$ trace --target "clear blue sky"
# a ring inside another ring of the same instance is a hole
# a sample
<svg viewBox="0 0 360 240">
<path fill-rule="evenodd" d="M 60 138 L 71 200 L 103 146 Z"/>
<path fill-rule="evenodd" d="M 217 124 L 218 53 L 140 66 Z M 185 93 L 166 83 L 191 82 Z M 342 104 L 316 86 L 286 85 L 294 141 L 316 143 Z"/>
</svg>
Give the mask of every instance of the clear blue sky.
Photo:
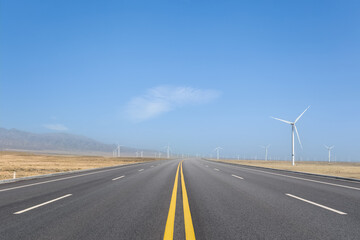
<svg viewBox="0 0 360 240">
<path fill-rule="evenodd" d="M 297 124 L 304 149 L 296 143 L 297 156 L 306 159 L 326 159 L 328 153 L 322 144 L 335 145 L 334 152 L 338 160 L 360 160 L 360 1 L 352 1 L 156 1 L 7 1 L 1 0 L 1 39 L 0 126 L 41 133 L 61 131 L 88 136 L 107 143 L 119 142 L 124 145 L 145 148 L 159 149 L 169 143 L 175 152 L 210 154 L 217 145 L 223 147 L 222 156 L 264 157 L 260 145 L 271 144 L 269 156 L 289 159 L 291 127 L 270 118 L 270 115 L 292 121 L 310 104 L 311 107 Z"/>
</svg>

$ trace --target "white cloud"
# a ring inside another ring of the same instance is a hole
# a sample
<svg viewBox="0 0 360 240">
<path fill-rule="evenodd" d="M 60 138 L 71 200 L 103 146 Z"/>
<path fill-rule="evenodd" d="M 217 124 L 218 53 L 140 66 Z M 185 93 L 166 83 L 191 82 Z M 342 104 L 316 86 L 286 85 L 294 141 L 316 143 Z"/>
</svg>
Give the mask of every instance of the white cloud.
<svg viewBox="0 0 360 240">
<path fill-rule="evenodd" d="M 204 104 L 213 100 L 220 96 L 220 92 L 215 90 L 208 90 L 196 89 L 189 87 L 180 87 L 158 86 L 147 90 L 146 94 L 134 98 L 129 101 L 126 107 L 125 114 L 131 119 L 135 121 L 143 121 L 157 116 L 163 113 L 171 111 L 177 108 L 185 105 Z"/>
<path fill-rule="evenodd" d="M 45 124 L 44 127 L 51 130 L 62 131 L 67 131 L 68 129 L 67 127 L 62 124 Z"/>
</svg>

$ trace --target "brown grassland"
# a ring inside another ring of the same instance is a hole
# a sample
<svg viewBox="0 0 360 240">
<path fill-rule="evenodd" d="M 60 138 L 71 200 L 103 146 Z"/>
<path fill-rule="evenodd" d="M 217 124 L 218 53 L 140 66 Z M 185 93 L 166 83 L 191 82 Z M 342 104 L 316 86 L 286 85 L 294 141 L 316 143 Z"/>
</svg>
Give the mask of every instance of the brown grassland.
<svg viewBox="0 0 360 240">
<path fill-rule="evenodd" d="M 11 179 L 13 176 L 13 172 L 16 171 L 16 177 L 22 177 L 46 174 L 60 172 L 106 167 L 127 164 L 157 160 L 154 158 L 117 158 L 113 157 L 91 156 L 61 155 L 53 155 L 37 154 L 21 152 L 0 151 L 0 180 L 7 179 Z"/>
<path fill-rule="evenodd" d="M 356 163 L 340 162 L 331 163 L 325 162 L 308 162 L 310 161 L 296 162 L 296 166 L 292 166 L 290 161 L 262 161 L 256 160 L 258 161 L 252 160 L 222 160 L 220 161 L 253 166 L 269 168 L 302 172 L 319 174 L 349 178 L 360 179 L 360 163 L 354 162 Z"/>
</svg>

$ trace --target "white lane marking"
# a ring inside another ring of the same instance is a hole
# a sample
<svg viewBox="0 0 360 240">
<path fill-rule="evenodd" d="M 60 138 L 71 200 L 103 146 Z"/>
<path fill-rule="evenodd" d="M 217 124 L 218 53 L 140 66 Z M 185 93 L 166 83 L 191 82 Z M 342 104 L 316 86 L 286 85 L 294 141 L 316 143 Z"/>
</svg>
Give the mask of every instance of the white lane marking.
<svg viewBox="0 0 360 240">
<path fill-rule="evenodd" d="M 245 179 L 241 177 L 233 174 L 231 176 L 236 178 L 243 179 Z"/>
<path fill-rule="evenodd" d="M 347 215 L 348 214 L 341 211 L 336 210 L 332 208 L 328 207 L 325 206 L 308 200 L 304 199 L 294 195 L 290 194 L 287 193 L 286 195 L 293 198 L 300 200 L 313 205 L 320 207 L 333 212 L 343 215 Z"/>
<path fill-rule="evenodd" d="M 154 166 L 151 166 L 152 169 Z"/>
<path fill-rule="evenodd" d="M 219 169 L 215 168 L 214 169 L 215 171 L 219 171 Z"/>
<path fill-rule="evenodd" d="M 141 170 L 137 170 L 140 172 L 144 170 L 145 169 L 139 169 Z"/>
<path fill-rule="evenodd" d="M 33 186 L 47 183 L 59 181 L 73 178 L 77 178 L 78 177 L 90 175 L 98 173 L 111 171 L 120 169 L 121 168 L 130 167 L 133 165 L 128 165 L 130 166 L 125 166 L 117 168 L 105 170 L 98 171 L 85 174 L 78 175 L 62 178 L 52 180 L 41 182 L 30 184 L 14 187 L 11 188 L 1 189 L 0 192 L 3 192 L 16 189 Z"/>
<path fill-rule="evenodd" d="M 122 176 L 118 177 L 111 180 L 114 181 L 122 178 L 126 176 Z"/>
<path fill-rule="evenodd" d="M 207 164 L 206 167 L 209 167 Z"/>
<path fill-rule="evenodd" d="M 45 202 L 34 206 L 20 211 L 13 213 L 14 214 L 20 214 L 31 210 L 37 208 L 48 204 L 62 199 L 67 197 L 72 196 L 72 194 L 69 194 L 65 195 L 61 197 Z"/>
<path fill-rule="evenodd" d="M 298 177 L 287 175 L 274 173 L 260 170 L 253 169 L 241 167 L 239 166 L 235 166 L 238 168 L 244 169 L 246 170 L 260 172 L 272 175 L 280 176 L 285 177 L 291 178 L 299 180 L 307 181 L 312 182 L 323 184 L 340 187 L 351 189 L 355 190 L 360 191 L 360 188 L 343 185 L 331 183 L 325 182 L 320 181 L 316 180 L 309 179 Z"/>
</svg>

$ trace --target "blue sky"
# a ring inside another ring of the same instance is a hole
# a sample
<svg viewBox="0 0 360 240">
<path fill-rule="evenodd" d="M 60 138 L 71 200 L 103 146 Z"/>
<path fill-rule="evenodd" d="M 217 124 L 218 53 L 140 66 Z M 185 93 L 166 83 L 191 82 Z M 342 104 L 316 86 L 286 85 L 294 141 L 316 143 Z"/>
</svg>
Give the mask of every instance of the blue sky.
<svg viewBox="0 0 360 240">
<path fill-rule="evenodd" d="M 290 127 L 269 117 L 273 116 L 293 121 L 307 106 L 312 105 L 297 124 L 304 149 L 296 145 L 297 156 L 306 159 L 326 160 L 327 153 L 322 144 L 335 145 L 334 152 L 338 161 L 360 161 L 360 81 L 360 3 L 355 1 L 143 1 L 1 1 L 1 19 L 0 126 L 41 133 L 61 131 L 88 136 L 107 143 L 117 142 L 133 147 L 159 149 L 169 143 L 175 152 L 210 154 L 217 145 L 223 147 L 222 156 L 264 157 L 260 145 L 270 144 L 269 156 L 285 159 L 290 157 Z"/>
</svg>

